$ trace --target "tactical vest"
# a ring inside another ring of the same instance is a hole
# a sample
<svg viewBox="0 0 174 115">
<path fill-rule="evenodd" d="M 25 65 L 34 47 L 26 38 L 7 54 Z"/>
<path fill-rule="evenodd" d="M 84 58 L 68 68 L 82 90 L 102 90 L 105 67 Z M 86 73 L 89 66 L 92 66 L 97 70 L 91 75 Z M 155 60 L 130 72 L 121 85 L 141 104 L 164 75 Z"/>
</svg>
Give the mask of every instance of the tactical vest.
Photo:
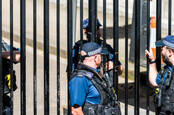
<svg viewBox="0 0 174 115">
<path fill-rule="evenodd" d="M 98 73 L 93 70 L 89 67 L 82 64 L 81 63 L 78 67 L 78 70 L 72 75 L 72 79 L 75 76 L 86 76 L 92 83 L 98 91 L 101 97 L 101 99 L 100 104 L 93 104 L 85 103 L 83 106 L 83 111 L 85 115 L 121 115 L 121 113 L 119 103 L 117 100 L 116 96 L 113 92 L 113 88 L 109 87 L 109 85 L 106 79 L 105 80 L 101 79 Z"/>
<path fill-rule="evenodd" d="M 162 76 L 162 78 L 159 84 L 159 91 L 158 95 L 156 95 L 155 99 L 157 102 L 157 106 L 156 106 L 158 110 L 158 111 L 163 112 L 172 112 L 173 114 L 174 110 L 174 72 L 173 72 L 169 70 L 167 76 L 167 77 L 164 83 L 162 89 L 161 87 L 164 76 L 164 74 L 162 74 L 161 78 Z M 164 71 L 164 72 L 168 72 L 166 71 L 168 70 Z"/>
</svg>

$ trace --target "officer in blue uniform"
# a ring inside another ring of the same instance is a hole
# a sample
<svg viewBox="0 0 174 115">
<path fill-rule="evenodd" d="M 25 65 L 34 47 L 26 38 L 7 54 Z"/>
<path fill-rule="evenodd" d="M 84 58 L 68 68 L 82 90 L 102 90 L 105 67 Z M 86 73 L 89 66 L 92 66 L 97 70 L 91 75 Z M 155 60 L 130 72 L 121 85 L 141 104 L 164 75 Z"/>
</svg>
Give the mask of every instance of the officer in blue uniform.
<svg viewBox="0 0 174 115">
<path fill-rule="evenodd" d="M 154 59 L 152 54 L 148 51 L 146 49 L 145 54 L 145 55 L 149 57 L 150 63 L 149 76 L 149 80 L 151 85 L 156 88 L 155 91 L 155 97 L 154 99 L 156 110 L 157 115 L 174 115 L 174 36 L 166 36 L 165 38 L 161 40 L 156 42 L 156 47 L 161 47 L 161 53 L 163 61 L 166 65 L 164 67 L 159 73 L 157 72 L 155 59 Z"/>
<path fill-rule="evenodd" d="M 85 43 L 86 43 L 90 41 L 90 37 L 88 36 L 90 36 L 89 25 L 89 20 L 87 19 L 86 18 L 83 22 L 83 26 L 84 32 L 86 36 L 86 39 L 82 41 L 80 40 L 76 42 L 73 48 L 73 57 L 72 55 L 73 59 L 73 72 L 76 68 L 77 70 L 77 66 L 80 60 L 80 51 L 81 41 L 83 45 Z M 108 54 L 107 57 L 108 57 L 106 65 L 107 65 L 106 68 L 107 71 L 109 71 L 113 69 L 113 65 L 114 51 L 112 47 L 108 44 L 106 42 L 106 49 L 107 51 L 105 52 L 109 52 L 106 54 Z M 97 22 L 96 27 L 97 25 L 96 37 L 95 42 L 98 43 L 102 48 L 103 46 L 103 39 L 102 41 L 101 36 L 100 27 L 102 26 L 98 19 L 97 18 Z M 114 68 L 117 68 L 118 74 L 121 75 L 123 70 L 123 69 L 122 65 L 120 61 L 118 61 L 117 64 L 118 64 L 117 67 Z M 111 71 L 110 73 L 112 73 Z"/>
<path fill-rule="evenodd" d="M 101 46 L 94 42 L 89 42 L 87 43 L 86 43 L 82 46 L 81 55 L 83 59 L 82 63 L 79 63 L 77 69 L 73 74 L 69 83 L 69 88 L 70 98 L 72 109 L 72 114 L 75 115 L 84 115 L 82 114 L 89 115 L 119 115 L 121 114 L 119 106 L 119 102 L 117 100 L 116 96 L 113 92 L 113 90 L 110 86 L 108 82 L 107 83 L 108 80 L 99 75 L 98 72 L 97 68 L 100 66 L 101 62 L 101 54 L 102 50 Z"/>
<path fill-rule="evenodd" d="M 10 85 L 12 85 L 11 80 L 11 73 L 10 75 L 11 70 L 10 65 L 11 67 L 10 58 L 10 45 L 8 45 L 3 39 L 2 42 L 2 68 L 3 66 L 2 70 L 2 74 L 4 81 L 4 87 L 3 102 L 4 109 L 3 111 L 3 115 L 10 115 L 12 114 L 11 105 L 11 99 L 9 95 L 8 94 L 10 93 L 11 89 L 12 86 L 14 92 L 17 88 L 16 81 L 16 77 L 14 69 L 13 72 L 13 86 Z M 15 64 L 20 62 L 20 53 L 19 48 L 17 48 L 13 47 L 13 63 L 15 63 Z"/>
</svg>

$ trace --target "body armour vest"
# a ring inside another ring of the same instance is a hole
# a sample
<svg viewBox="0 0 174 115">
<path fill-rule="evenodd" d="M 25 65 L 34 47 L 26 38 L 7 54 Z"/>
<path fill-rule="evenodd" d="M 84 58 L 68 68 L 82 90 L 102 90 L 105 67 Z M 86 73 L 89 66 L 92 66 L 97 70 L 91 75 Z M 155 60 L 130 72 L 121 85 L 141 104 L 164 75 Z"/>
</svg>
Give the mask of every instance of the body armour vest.
<svg viewBox="0 0 174 115">
<path fill-rule="evenodd" d="M 173 113 L 174 111 L 174 72 L 169 70 L 165 81 L 162 88 L 160 88 L 162 84 L 162 80 L 164 79 L 162 79 L 159 85 L 159 96 L 158 96 L 159 98 L 161 94 L 161 98 L 158 99 L 159 103 L 158 101 L 159 105 L 158 108 L 160 108 L 160 111 L 166 112 L 168 111 Z M 164 73 L 162 77 L 163 78 L 164 78 Z"/>
<path fill-rule="evenodd" d="M 117 100 L 116 95 L 112 92 L 114 91 L 113 88 L 109 87 L 109 86 L 106 79 L 101 79 L 98 73 L 93 70 L 89 67 L 85 65 L 81 64 L 78 65 L 78 70 L 72 75 L 72 79 L 75 76 L 86 76 L 92 83 L 95 86 L 99 93 L 101 97 L 101 99 L 100 104 L 93 104 L 85 103 L 83 106 L 83 111 L 85 115 L 121 115 L 120 107 L 119 106 L 119 102 Z"/>
</svg>

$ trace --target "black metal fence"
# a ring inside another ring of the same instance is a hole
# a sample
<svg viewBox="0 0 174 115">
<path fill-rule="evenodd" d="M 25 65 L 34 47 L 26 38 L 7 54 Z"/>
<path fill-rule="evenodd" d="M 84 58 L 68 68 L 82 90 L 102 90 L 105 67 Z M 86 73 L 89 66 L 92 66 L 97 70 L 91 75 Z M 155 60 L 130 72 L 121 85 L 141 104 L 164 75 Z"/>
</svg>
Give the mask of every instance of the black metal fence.
<svg viewBox="0 0 174 115">
<path fill-rule="evenodd" d="M 135 51 L 134 74 L 134 115 L 140 115 L 140 53 L 140 44 L 141 36 L 140 32 L 141 10 L 141 4 L 142 0 L 134 0 L 135 26 L 135 32 Z M 20 95 L 21 115 L 26 115 L 26 81 L 26 73 L 26 26 L 26 0 L 20 0 L 20 49 L 21 59 L 20 70 L 21 72 L 20 77 L 21 91 Z M 49 6 L 50 0 L 44 0 L 44 36 L 44 78 L 44 115 L 50 115 L 50 104 L 49 99 L 50 94 L 49 85 L 50 87 L 49 80 L 50 78 L 49 73 L 50 69 L 49 64 L 50 57 L 49 59 L 49 24 Z M 37 102 L 37 77 L 42 77 L 37 75 L 37 21 L 37 0 L 33 0 L 33 66 L 33 106 L 33 113 L 31 114 L 37 115 Z M 68 40 L 67 47 L 67 78 L 69 82 L 70 76 L 72 73 L 72 44 L 73 26 L 72 0 L 67 0 L 67 42 Z M 129 99 L 128 88 L 128 76 L 129 72 L 128 57 L 128 52 L 129 26 L 128 19 L 129 21 L 128 11 L 128 0 L 125 0 L 125 24 L 124 28 L 125 34 L 125 58 L 125 78 L 124 93 L 125 115 L 128 115 L 128 103 Z M 57 58 L 57 93 L 57 115 L 60 115 L 60 79 L 60 30 L 61 26 L 60 21 L 60 1 L 58 0 L 56 2 L 57 9 L 56 12 L 57 37 L 55 38 L 57 42 L 56 50 Z M 113 0 L 113 46 L 115 54 L 114 56 L 114 60 L 118 60 L 119 60 L 119 13 L 119 0 Z M 89 18 L 89 23 L 92 35 L 91 36 L 93 42 L 96 35 L 96 25 L 98 0 L 89 0 L 88 14 Z M 162 34 L 161 30 L 162 16 L 162 0 L 157 0 L 156 5 L 156 14 L 157 24 L 156 31 L 157 29 L 156 36 L 157 40 L 161 39 Z M 13 0 L 10 0 L 10 46 L 11 66 L 11 76 L 13 71 L 13 33 Z M 2 76 L 2 44 L 0 44 L 0 106 L 0 114 L 3 115 L 3 82 L 4 78 Z M 150 33 L 150 1 L 148 0 L 146 1 L 147 7 L 147 22 L 146 27 L 147 37 L 147 49 L 149 49 Z M 106 45 L 107 26 L 106 25 L 107 21 L 106 14 L 106 0 L 103 0 L 103 40 Z M 171 35 L 172 33 L 172 0 L 170 0 L 168 5 L 169 9 L 168 14 L 168 34 Z M 146 114 L 149 115 L 150 106 L 149 95 L 150 97 L 149 88 L 148 77 L 146 77 Z M 82 27 L 83 17 L 83 0 L 80 0 L 80 31 L 79 35 L 81 40 L 83 39 L 83 31 Z M 118 74 L 115 68 L 114 70 L 114 87 L 119 99 L 119 93 Z M 0 42 L 2 42 L 2 30 L 3 32 L 2 23 L 2 0 L 0 0 Z M 160 57 L 160 49 L 157 48 L 157 60 L 158 70 L 160 70 L 161 61 Z M 10 102 L 11 106 L 10 107 L 12 111 L 12 115 L 16 112 L 13 109 L 13 89 L 10 93 L 11 100 Z M 68 106 L 68 111 L 69 115 L 71 113 L 70 106 Z M 149 70 L 147 63 L 147 74 Z M 118 65 L 115 61 L 114 66 Z M 12 85 L 13 83 L 13 75 L 12 78 Z M 68 100 L 67 104 L 70 105 Z M 69 99 L 69 95 L 66 96 Z"/>
</svg>

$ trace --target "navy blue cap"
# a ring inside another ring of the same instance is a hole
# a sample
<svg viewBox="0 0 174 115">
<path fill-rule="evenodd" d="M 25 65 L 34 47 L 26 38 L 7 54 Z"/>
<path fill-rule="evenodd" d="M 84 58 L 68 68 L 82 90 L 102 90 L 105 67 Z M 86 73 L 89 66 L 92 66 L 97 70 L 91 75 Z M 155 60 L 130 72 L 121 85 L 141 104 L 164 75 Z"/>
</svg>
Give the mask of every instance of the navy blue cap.
<svg viewBox="0 0 174 115">
<path fill-rule="evenodd" d="M 83 51 L 87 54 L 85 55 L 81 55 L 84 56 L 92 56 L 96 54 L 100 54 L 102 51 L 102 49 L 100 45 L 94 42 L 88 42 L 84 44 L 83 43 L 82 50 Z"/>
<path fill-rule="evenodd" d="M 84 20 L 83 23 L 83 29 L 85 29 L 89 27 L 89 22 L 88 18 Z M 98 19 L 97 20 L 97 25 L 95 26 L 99 27 L 102 26 Z"/>
<path fill-rule="evenodd" d="M 157 48 L 158 47 L 167 46 L 167 47 L 172 48 L 174 49 L 174 36 L 173 36 L 169 35 L 171 36 L 167 36 L 163 39 L 158 41 L 157 40 L 155 44 Z"/>
</svg>

